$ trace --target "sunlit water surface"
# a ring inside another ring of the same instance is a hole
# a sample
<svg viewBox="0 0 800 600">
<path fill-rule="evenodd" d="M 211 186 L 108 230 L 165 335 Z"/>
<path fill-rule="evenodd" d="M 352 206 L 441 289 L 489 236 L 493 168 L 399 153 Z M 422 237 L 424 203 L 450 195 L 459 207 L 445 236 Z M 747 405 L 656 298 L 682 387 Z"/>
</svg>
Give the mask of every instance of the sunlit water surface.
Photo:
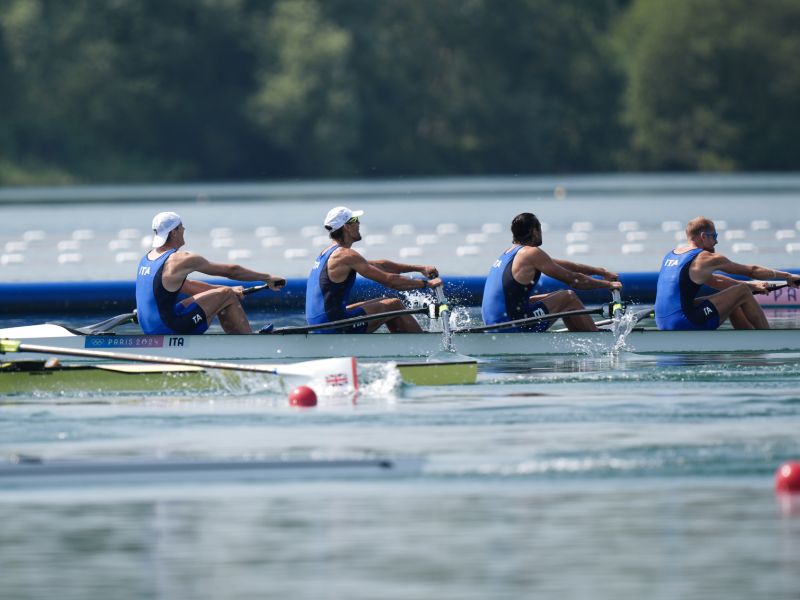
<svg viewBox="0 0 800 600">
<path fill-rule="evenodd" d="M 39 487 L 0 491 L 0 560 L 4 566 L 1 597 L 118 598 L 262 598 L 518 598 L 550 594 L 561 598 L 796 597 L 800 520 L 773 495 L 772 474 L 781 462 L 799 456 L 800 354 L 642 356 L 610 355 L 487 360 L 481 364 L 477 386 L 412 389 L 386 381 L 386 370 L 367 367 L 363 394 L 323 400 L 312 410 L 288 407 L 285 394 L 245 375 L 227 390 L 206 393 L 105 394 L 5 397 L 0 412 L 2 453 L 55 458 L 189 457 L 238 459 L 412 457 L 424 459 L 419 470 L 398 476 L 352 481 L 339 478 L 235 484 L 215 482 Z"/>
<path fill-rule="evenodd" d="M 417 469 L 361 479 L 336 476 L 266 482 L 223 482 L 210 476 L 193 482 L 0 487 L 0 598 L 121 599 L 129 598 L 468 599 L 558 598 L 562 599 L 797 598 L 800 587 L 800 512 L 796 503 L 773 494 L 773 473 L 783 461 L 800 458 L 800 354 L 612 355 L 589 349 L 584 355 L 484 360 L 474 387 L 402 388 L 384 365 L 362 366 L 363 393 L 324 399 L 312 409 L 291 408 L 280 385 L 256 375 L 220 376 L 215 387 L 202 394 L 173 385 L 149 394 L 38 394 L 0 398 L 0 457 L 27 456 L 55 459 L 220 458 L 241 460 L 419 458 Z M 566 235 L 592 216 L 592 252 L 580 261 L 605 257 L 609 269 L 651 271 L 675 239 L 664 225 L 702 213 L 743 230 L 760 254 L 738 253 L 738 259 L 797 268 L 786 241 L 774 241 L 775 231 L 800 228 L 796 176 L 789 190 L 757 180 L 758 189 L 704 192 L 702 177 L 668 193 L 582 193 L 570 182 L 566 202 L 527 187 L 497 198 L 489 188 L 466 197 L 436 198 L 437 211 L 408 209 L 432 205 L 430 193 L 410 194 L 403 182 L 394 197 L 334 197 L 309 200 L 178 204 L 192 228 L 192 249 L 224 257 L 206 233 L 221 224 L 252 237 L 256 225 L 276 226 L 290 248 L 303 224 L 317 223 L 330 206 L 343 203 L 368 209 L 364 229 L 387 233 L 388 246 L 369 246 L 369 253 L 391 257 L 418 238 L 389 234 L 395 224 L 412 221 L 418 233 L 435 232 L 441 223 L 455 223 L 460 233 L 441 233 L 440 244 L 425 246 L 425 257 L 449 274 L 482 274 L 507 242 L 506 226 L 484 231 L 485 223 L 506 223 L 514 213 L 533 209 L 549 224 L 548 249 L 565 257 Z M 23 262 L 6 261 L 7 281 L 127 277 L 129 263 L 109 267 L 108 240 L 124 227 L 142 228 L 165 201 L 113 205 L 114 220 L 93 205 L 5 206 L 0 241 L 18 244 L 27 229 L 45 229 L 46 238 L 30 242 Z M 55 265 L 55 243 L 73 237 L 78 228 L 94 227 L 97 238 L 80 242 L 87 262 L 97 255 L 106 262 Z M 247 264 L 299 277 L 308 270 L 308 258 L 291 262 L 259 243 Z M 632 218 L 651 236 L 642 254 L 619 253 Z M 478 255 L 457 256 L 454 248 L 475 231 L 487 238 Z M 772 311 L 769 318 L 775 326 L 798 327 L 797 311 Z M 300 315 L 251 315 L 255 323 L 300 324 Z M 475 311 L 461 311 L 459 326 L 476 317 Z M 12 317 L 1 326 L 24 324 L 25 317 Z M 103 222 L 84 219 L 85 213 L 102 214 Z M 95 314 L 78 325 L 109 317 Z M 724 253 L 734 245 L 721 240 Z"/>
</svg>

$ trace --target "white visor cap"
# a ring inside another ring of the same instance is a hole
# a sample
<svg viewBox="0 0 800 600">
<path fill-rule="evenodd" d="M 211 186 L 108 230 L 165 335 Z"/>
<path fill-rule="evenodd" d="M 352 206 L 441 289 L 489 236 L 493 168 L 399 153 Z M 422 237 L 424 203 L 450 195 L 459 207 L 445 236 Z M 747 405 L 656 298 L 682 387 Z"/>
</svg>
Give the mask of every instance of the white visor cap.
<svg viewBox="0 0 800 600">
<path fill-rule="evenodd" d="M 351 218 L 359 217 L 363 215 L 365 211 L 359 210 L 354 211 L 344 206 L 340 206 L 332 209 L 327 213 L 324 223 L 325 227 L 331 231 L 337 230 L 344 226 Z"/>
<path fill-rule="evenodd" d="M 177 213 L 171 212 L 161 212 L 154 217 L 152 223 L 152 228 L 154 232 L 152 247 L 157 248 L 165 244 L 167 240 L 169 233 L 181 224 L 181 218 Z"/>
</svg>

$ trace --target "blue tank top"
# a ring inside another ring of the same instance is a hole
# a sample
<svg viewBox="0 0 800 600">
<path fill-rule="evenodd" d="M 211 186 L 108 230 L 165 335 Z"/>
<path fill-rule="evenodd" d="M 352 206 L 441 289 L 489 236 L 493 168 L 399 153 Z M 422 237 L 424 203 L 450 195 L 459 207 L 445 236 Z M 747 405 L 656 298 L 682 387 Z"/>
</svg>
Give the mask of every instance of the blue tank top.
<svg viewBox="0 0 800 600">
<path fill-rule="evenodd" d="M 170 323 L 176 318 L 175 306 L 178 301 L 179 291 L 172 292 L 165 289 L 162 282 L 162 273 L 166 260 L 177 250 L 173 249 L 166 252 L 154 260 L 149 259 L 147 254 L 140 260 L 136 282 L 136 300 L 138 320 L 143 331 L 148 334 L 167 334 L 175 332 Z"/>
<path fill-rule="evenodd" d="M 681 254 L 670 251 L 664 258 L 658 277 L 656 295 L 655 312 L 657 321 L 663 319 L 680 312 L 687 314 L 693 311 L 695 298 L 701 285 L 693 282 L 689 275 L 689 269 L 693 261 L 703 249 L 697 248 Z"/>
<path fill-rule="evenodd" d="M 340 246 L 334 245 L 319 256 L 313 266 L 307 281 L 305 314 L 308 324 L 318 324 L 347 318 L 346 308 L 350 294 L 356 279 L 356 272 L 351 270 L 350 274 L 343 282 L 337 283 L 330 280 L 328 273 L 327 264 L 330 257 Z M 337 333 L 337 330 L 320 330 L 320 333 Z"/>
<path fill-rule="evenodd" d="M 482 317 L 485 324 L 489 325 L 527 317 L 530 316 L 526 310 L 530 303 L 529 298 L 532 290 L 540 278 L 541 273 L 537 271 L 534 280 L 528 284 L 521 284 L 514 279 L 512 273 L 513 262 L 517 254 L 524 246 L 516 246 L 501 255 L 491 267 L 486 279 L 482 302 Z"/>
</svg>

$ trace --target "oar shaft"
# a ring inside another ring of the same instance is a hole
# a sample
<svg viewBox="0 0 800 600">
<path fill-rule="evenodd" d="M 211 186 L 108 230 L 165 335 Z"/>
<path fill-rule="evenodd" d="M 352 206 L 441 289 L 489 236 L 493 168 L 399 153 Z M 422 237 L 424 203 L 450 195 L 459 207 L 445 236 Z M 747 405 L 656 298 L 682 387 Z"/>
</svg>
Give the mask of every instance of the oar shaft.
<svg viewBox="0 0 800 600">
<path fill-rule="evenodd" d="M 269 334 L 288 334 L 303 333 L 325 329 L 337 329 L 360 323 L 392 318 L 398 316 L 414 314 L 428 314 L 427 306 L 418 308 L 406 309 L 372 314 L 355 317 L 319 324 L 304 326 L 278 328 L 269 332 Z"/>
<path fill-rule="evenodd" d="M 612 292 L 612 300 L 610 313 L 611 313 L 612 318 L 622 314 L 624 310 L 621 297 L 621 293 L 619 289 L 613 289 Z"/>
<path fill-rule="evenodd" d="M 440 316 L 442 320 L 442 326 L 443 330 L 448 337 L 451 331 L 449 320 L 450 310 L 444 293 L 443 286 L 437 286 L 435 289 L 435 296 L 437 301 L 440 305 Z"/>
<path fill-rule="evenodd" d="M 9 340 L 2 340 L 2 351 L 7 352 L 27 352 L 43 354 L 50 354 L 135 362 L 165 364 L 197 367 L 209 369 L 215 369 L 272 374 L 278 374 L 277 370 L 271 367 L 195 359 L 182 359 L 171 357 L 161 357 L 149 355 L 132 354 L 95 350 L 77 349 L 13 342 Z"/>
<path fill-rule="evenodd" d="M 453 333 L 476 333 L 483 332 L 529 324 L 545 320 L 554 320 L 565 317 L 594 314 L 603 314 L 603 307 L 592 309 L 586 309 L 547 314 L 540 317 L 532 317 L 505 322 L 496 324 L 460 329 L 453 331 Z"/>
<path fill-rule="evenodd" d="M 633 313 L 634 317 L 634 323 L 638 323 L 644 319 L 654 315 L 654 308 L 647 308 Z M 599 327 L 600 326 L 608 325 L 614 322 L 614 318 L 605 319 L 596 321 L 595 325 Z"/>
</svg>

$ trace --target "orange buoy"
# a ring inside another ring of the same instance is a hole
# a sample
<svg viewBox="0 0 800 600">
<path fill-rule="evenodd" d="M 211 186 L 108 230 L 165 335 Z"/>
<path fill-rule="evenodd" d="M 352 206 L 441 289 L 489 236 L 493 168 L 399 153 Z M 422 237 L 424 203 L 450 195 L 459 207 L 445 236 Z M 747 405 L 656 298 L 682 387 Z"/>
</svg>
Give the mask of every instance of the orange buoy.
<svg viewBox="0 0 800 600">
<path fill-rule="evenodd" d="M 785 463 L 778 468 L 775 475 L 775 491 L 778 493 L 784 493 L 795 494 L 800 493 L 800 461 L 791 461 Z"/>
<path fill-rule="evenodd" d="M 317 396 L 313 389 L 307 386 L 299 386 L 290 392 L 288 397 L 290 406 L 309 407 L 317 406 Z"/>
</svg>

